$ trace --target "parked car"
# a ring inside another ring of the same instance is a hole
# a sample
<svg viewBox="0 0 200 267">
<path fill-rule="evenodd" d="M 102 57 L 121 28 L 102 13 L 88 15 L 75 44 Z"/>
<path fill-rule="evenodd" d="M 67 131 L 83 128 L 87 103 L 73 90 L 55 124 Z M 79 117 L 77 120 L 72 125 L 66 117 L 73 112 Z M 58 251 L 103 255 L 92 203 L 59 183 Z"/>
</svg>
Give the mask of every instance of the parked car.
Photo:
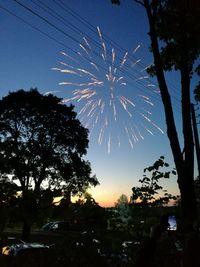
<svg viewBox="0 0 200 267">
<path fill-rule="evenodd" d="M 44 231 L 48 231 L 52 229 L 52 226 L 57 222 L 48 222 L 50 223 L 46 223 L 46 224 L 42 226 L 41 230 Z"/>
<path fill-rule="evenodd" d="M 2 254 L 5 255 L 14 256 L 18 256 L 27 253 L 36 252 L 40 252 L 49 249 L 49 246 L 43 245 L 45 244 L 35 243 L 17 243 L 19 244 L 14 244 L 7 246 L 3 247 L 2 250 Z"/>
<path fill-rule="evenodd" d="M 70 222 L 66 221 L 57 221 L 53 222 L 50 222 L 46 224 L 44 226 L 43 225 L 41 229 L 43 230 L 41 231 L 50 231 L 59 232 L 66 231 L 70 230 Z"/>
<path fill-rule="evenodd" d="M 5 252 L 6 248 L 14 244 L 21 244 L 26 243 L 20 239 L 19 239 L 15 237 L 3 237 L 5 238 L 1 238 L 0 241 L 0 254 L 4 254 L 5 256 Z"/>
<path fill-rule="evenodd" d="M 5 237 L 0 239 L 0 254 L 3 255 L 8 255 L 17 256 L 27 252 L 38 252 L 49 249 L 49 246 L 43 244 L 37 243 L 27 243 L 20 239 L 15 237 Z"/>
</svg>

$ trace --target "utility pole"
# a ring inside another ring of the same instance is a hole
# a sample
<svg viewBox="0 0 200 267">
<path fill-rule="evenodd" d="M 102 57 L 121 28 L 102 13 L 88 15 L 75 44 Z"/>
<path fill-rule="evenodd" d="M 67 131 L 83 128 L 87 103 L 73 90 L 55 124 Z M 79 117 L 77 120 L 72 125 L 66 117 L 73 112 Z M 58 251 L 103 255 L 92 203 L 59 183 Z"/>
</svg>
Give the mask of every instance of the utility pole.
<svg viewBox="0 0 200 267">
<path fill-rule="evenodd" d="M 197 125 L 196 120 L 194 108 L 194 104 L 191 104 L 191 113 L 192 117 L 193 131 L 195 144 L 196 154 L 197 159 L 198 173 L 199 178 L 200 176 L 200 147 L 198 135 Z"/>
</svg>

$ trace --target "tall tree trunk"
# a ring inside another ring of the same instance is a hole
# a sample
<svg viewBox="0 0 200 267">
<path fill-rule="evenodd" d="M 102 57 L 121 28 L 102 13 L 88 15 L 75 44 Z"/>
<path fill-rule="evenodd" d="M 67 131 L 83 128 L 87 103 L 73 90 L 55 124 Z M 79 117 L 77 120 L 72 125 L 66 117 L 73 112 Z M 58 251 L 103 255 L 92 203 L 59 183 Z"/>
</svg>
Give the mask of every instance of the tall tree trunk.
<svg viewBox="0 0 200 267">
<path fill-rule="evenodd" d="M 28 220 L 24 220 L 23 224 L 22 235 L 22 240 L 26 242 L 29 242 L 30 240 L 31 226 L 30 222 Z"/>
<path fill-rule="evenodd" d="M 27 242 L 28 241 L 30 241 L 31 227 L 36 210 L 35 202 L 33 197 L 34 196 L 30 194 L 32 193 L 27 190 L 29 189 L 24 189 L 23 193 L 22 194 L 22 212 L 23 224 L 22 235 L 22 239 Z"/>
<path fill-rule="evenodd" d="M 187 58 L 185 58 L 182 63 L 181 74 L 182 99 L 182 111 L 183 125 L 184 147 L 184 160 L 183 169 L 184 171 L 183 176 L 179 177 L 178 181 L 181 194 L 181 202 L 182 212 L 184 219 L 185 227 L 191 228 L 191 223 L 197 218 L 196 202 L 194 186 L 194 144 L 192 126 L 191 110 L 190 97 L 190 75 L 189 71 L 186 66 L 188 66 Z M 187 57 L 187 52 L 184 48 L 182 57 Z"/>
<path fill-rule="evenodd" d="M 189 93 L 189 78 L 188 73 L 181 72 L 182 94 L 182 105 L 183 127 L 185 158 L 183 156 L 180 146 L 175 123 L 171 101 L 170 96 L 164 75 L 164 70 L 160 53 L 155 25 L 155 20 L 156 18 L 154 12 L 155 10 L 152 11 L 149 0 L 144 0 L 144 6 L 146 10 L 149 22 L 150 30 L 149 34 L 151 39 L 152 52 L 153 52 L 156 74 L 161 94 L 162 101 L 164 106 L 167 128 L 167 133 L 172 151 L 177 172 L 178 178 L 178 183 L 181 197 L 182 219 L 183 224 L 186 231 L 186 225 L 191 225 L 194 221 L 196 217 L 196 209 L 194 192 L 193 171 L 193 140 L 191 128 L 190 102 Z"/>
<path fill-rule="evenodd" d="M 183 165 L 184 172 L 184 176 L 179 181 L 179 186 L 182 193 L 181 195 L 182 197 L 181 202 L 183 215 L 185 219 L 186 226 L 195 220 L 197 215 L 196 206 L 196 202 L 194 186 L 194 141 L 193 137 L 191 109 L 190 90 L 190 76 L 192 67 L 190 61 L 190 57 L 188 53 L 187 40 L 186 34 L 187 30 L 185 23 L 185 19 L 184 15 L 186 14 L 185 5 L 180 5 L 180 9 L 178 13 L 178 17 L 180 22 L 180 30 L 182 33 L 180 36 L 180 49 L 179 51 L 181 60 L 180 61 L 180 66 L 181 82 L 182 104 L 182 123 L 183 127 L 184 147 L 184 167 Z"/>
</svg>

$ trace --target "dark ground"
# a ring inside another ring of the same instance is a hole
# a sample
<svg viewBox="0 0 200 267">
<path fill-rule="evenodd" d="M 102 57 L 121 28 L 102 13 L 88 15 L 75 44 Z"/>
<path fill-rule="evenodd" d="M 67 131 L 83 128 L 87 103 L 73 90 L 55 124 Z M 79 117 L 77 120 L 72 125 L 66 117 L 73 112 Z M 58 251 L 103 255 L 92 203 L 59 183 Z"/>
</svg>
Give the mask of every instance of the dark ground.
<svg viewBox="0 0 200 267">
<path fill-rule="evenodd" d="M 196 236 L 190 237 L 185 245 L 186 246 L 185 255 L 182 250 L 177 250 L 175 245 L 173 236 L 169 236 L 157 244 L 154 260 L 152 258 L 152 241 L 147 239 L 143 244 L 143 249 L 137 242 L 124 250 L 122 246 L 123 241 L 132 239 L 127 233 L 112 231 L 101 231 L 82 233 L 77 231 L 71 231 L 59 233 L 43 232 L 37 232 L 33 232 L 31 236 L 31 242 L 38 242 L 50 246 L 49 250 L 44 250 L 40 252 L 29 252 L 19 256 L 6 256 L 0 255 L 0 267 L 51 267 L 118 267 L 185 267 L 200 267 L 200 245 L 199 238 Z M 7 236 L 14 236 L 20 238 L 20 232 L 6 232 Z M 140 260 L 137 265 L 136 261 L 140 255 Z M 98 240 L 102 241 L 99 243 L 96 241 Z"/>
<path fill-rule="evenodd" d="M 68 232 L 59 233 L 39 232 L 34 232 L 31 236 L 31 242 L 38 242 L 50 246 L 49 250 L 44 250 L 40 252 L 28 252 L 22 255 L 14 257 L 15 256 L 8 256 L 0 255 L 0 267 L 30 267 L 47 267 L 59 267 L 63 266 L 74 267 L 85 267 L 112 266 L 127 267 L 131 266 L 129 261 L 125 257 L 121 256 L 122 252 L 121 246 L 122 240 L 122 234 L 100 232 L 96 233 L 88 232 L 90 233 L 84 233 L 73 231 Z M 5 235 L 20 238 L 20 233 L 6 232 Z M 103 244 L 97 242 L 98 239 L 103 240 Z"/>
</svg>

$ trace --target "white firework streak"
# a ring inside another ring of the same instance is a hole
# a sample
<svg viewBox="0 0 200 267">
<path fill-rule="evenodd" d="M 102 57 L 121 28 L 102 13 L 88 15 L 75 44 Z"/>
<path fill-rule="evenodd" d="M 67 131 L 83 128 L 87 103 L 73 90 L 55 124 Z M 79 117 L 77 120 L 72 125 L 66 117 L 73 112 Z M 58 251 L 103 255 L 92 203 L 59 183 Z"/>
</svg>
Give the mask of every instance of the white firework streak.
<svg viewBox="0 0 200 267">
<path fill-rule="evenodd" d="M 108 143 L 108 154 L 110 154 L 111 150 L 111 136 L 109 134 Z"/>
<path fill-rule="evenodd" d="M 131 138 L 127 127 L 125 126 L 124 128 L 128 138 L 128 140 L 131 146 L 131 148 L 133 148 L 133 144 Z"/>
<path fill-rule="evenodd" d="M 133 128 L 131 128 L 131 135 L 134 142 L 137 143 L 139 140 Z"/>
<path fill-rule="evenodd" d="M 135 54 L 138 49 L 142 46 L 142 43 L 140 44 L 133 50 L 132 54 Z"/>
<path fill-rule="evenodd" d="M 151 87 L 155 87 L 157 85 L 153 84 L 148 84 L 145 86 Z"/>
<path fill-rule="evenodd" d="M 132 149 L 134 144 L 146 137 L 142 130 L 152 135 L 154 133 L 146 126 L 141 122 L 144 121 L 154 128 L 163 133 L 162 129 L 150 119 L 152 112 L 148 109 L 155 106 L 150 97 L 135 92 L 135 89 L 129 90 L 128 84 L 130 83 L 124 72 L 124 68 L 129 68 L 132 72 L 134 67 L 140 63 L 141 59 L 134 59 L 125 51 L 121 58 L 118 58 L 114 48 L 107 48 L 103 35 L 99 27 L 97 27 L 97 31 L 100 44 L 97 51 L 94 50 L 88 39 L 85 36 L 80 44 L 79 42 L 79 49 L 74 57 L 64 52 L 60 53 L 68 60 L 60 62 L 63 68 L 51 68 L 54 70 L 64 73 L 69 77 L 73 77 L 73 81 L 68 79 L 59 83 L 61 85 L 69 86 L 72 95 L 63 99 L 62 103 L 76 102 L 82 105 L 79 109 L 78 116 L 85 127 L 89 128 L 91 137 L 91 132 L 95 133 L 95 129 L 99 127 L 98 134 L 98 143 L 102 144 L 103 141 L 107 142 L 108 153 L 111 153 L 111 144 L 115 140 L 114 135 L 115 133 L 117 139 L 118 147 L 121 147 L 121 140 L 120 136 L 113 128 L 112 124 L 115 122 L 118 131 L 126 134 L 129 143 Z M 137 77 L 131 81 L 144 81 L 150 78 L 146 75 L 140 75 L 149 67 L 149 65 L 136 73 Z M 144 87 L 151 89 L 157 86 L 149 81 Z M 132 51 L 131 56 L 136 53 L 142 44 L 140 44 Z M 135 124 L 136 116 L 139 116 L 139 124 L 141 129 Z M 121 117 L 122 110 L 127 117 L 125 122 Z M 140 107 L 141 104 L 148 107 Z M 121 124 L 121 128 L 118 126 Z M 111 131 L 115 132 L 112 134 Z"/>
<path fill-rule="evenodd" d="M 107 123 L 107 119 L 106 117 L 103 125 L 100 131 L 98 140 L 99 144 L 102 144 L 104 133 L 106 127 L 107 129 L 108 121 Z"/>
<path fill-rule="evenodd" d="M 155 105 L 151 102 L 149 97 L 143 95 L 139 95 L 139 98 L 140 96 L 143 100 L 145 102 L 151 105 L 152 106 L 153 106 Z"/>
<path fill-rule="evenodd" d="M 148 115 L 152 115 L 152 111 L 151 113 L 150 111 L 145 109 L 146 108 L 142 108 L 142 110 L 146 112 Z"/>
<path fill-rule="evenodd" d="M 85 43 L 89 49 L 90 51 L 91 49 L 91 47 L 89 43 L 85 37 L 83 37 L 83 39 Z"/>
<path fill-rule="evenodd" d="M 132 68 L 136 66 L 134 65 L 136 65 L 142 60 L 140 59 L 137 60 L 131 63 L 131 66 Z"/>
<path fill-rule="evenodd" d="M 140 72 L 143 72 L 147 70 L 148 68 L 152 66 L 152 63 L 150 64 L 141 70 Z"/>
<path fill-rule="evenodd" d="M 97 25 L 97 30 L 100 38 L 102 47 L 103 49 L 102 57 L 105 62 L 106 59 L 106 47 L 102 37 L 102 34 L 99 27 Z"/>
<path fill-rule="evenodd" d="M 79 44 L 79 45 L 88 56 L 89 56 L 89 53 L 85 47 L 81 44 Z"/>
<path fill-rule="evenodd" d="M 143 76 L 136 79 L 136 82 L 138 80 L 149 79 L 149 76 L 145 75 L 147 76 Z"/>
<path fill-rule="evenodd" d="M 79 64 L 79 61 L 75 59 L 71 56 L 64 52 L 60 52 L 62 55 L 68 58 L 77 64 Z"/>
<path fill-rule="evenodd" d="M 151 131 L 143 124 L 141 124 L 144 129 L 150 134 L 153 136 L 154 135 L 152 131 Z"/>
<path fill-rule="evenodd" d="M 117 137 L 118 141 L 118 146 L 120 149 L 121 144 L 120 140 L 120 136 Z"/>
<path fill-rule="evenodd" d="M 60 93 L 62 91 L 58 90 L 50 90 L 52 91 L 48 91 L 43 94 L 46 95 L 57 93 Z"/>
<path fill-rule="evenodd" d="M 127 58 L 128 52 L 126 52 L 124 56 L 120 65 L 120 69 L 121 68 L 123 67 L 127 60 Z"/>
<path fill-rule="evenodd" d="M 94 62 L 90 62 L 90 63 L 99 73 L 99 68 L 97 66 Z"/>
<path fill-rule="evenodd" d="M 112 49 L 112 67 L 114 65 L 115 59 L 115 52 L 113 47 Z"/>
<path fill-rule="evenodd" d="M 157 125 L 153 122 L 152 121 L 151 119 L 150 119 L 142 113 L 140 113 L 141 115 L 142 116 L 156 128 L 163 134 L 164 134 L 164 131 Z"/>
<path fill-rule="evenodd" d="M 141 132 L 137 126 L 136 124 L 135 126 L 136 130 L 139 136 L 143 141 L 144 139 L 144 137 Z"/>
</svg>

